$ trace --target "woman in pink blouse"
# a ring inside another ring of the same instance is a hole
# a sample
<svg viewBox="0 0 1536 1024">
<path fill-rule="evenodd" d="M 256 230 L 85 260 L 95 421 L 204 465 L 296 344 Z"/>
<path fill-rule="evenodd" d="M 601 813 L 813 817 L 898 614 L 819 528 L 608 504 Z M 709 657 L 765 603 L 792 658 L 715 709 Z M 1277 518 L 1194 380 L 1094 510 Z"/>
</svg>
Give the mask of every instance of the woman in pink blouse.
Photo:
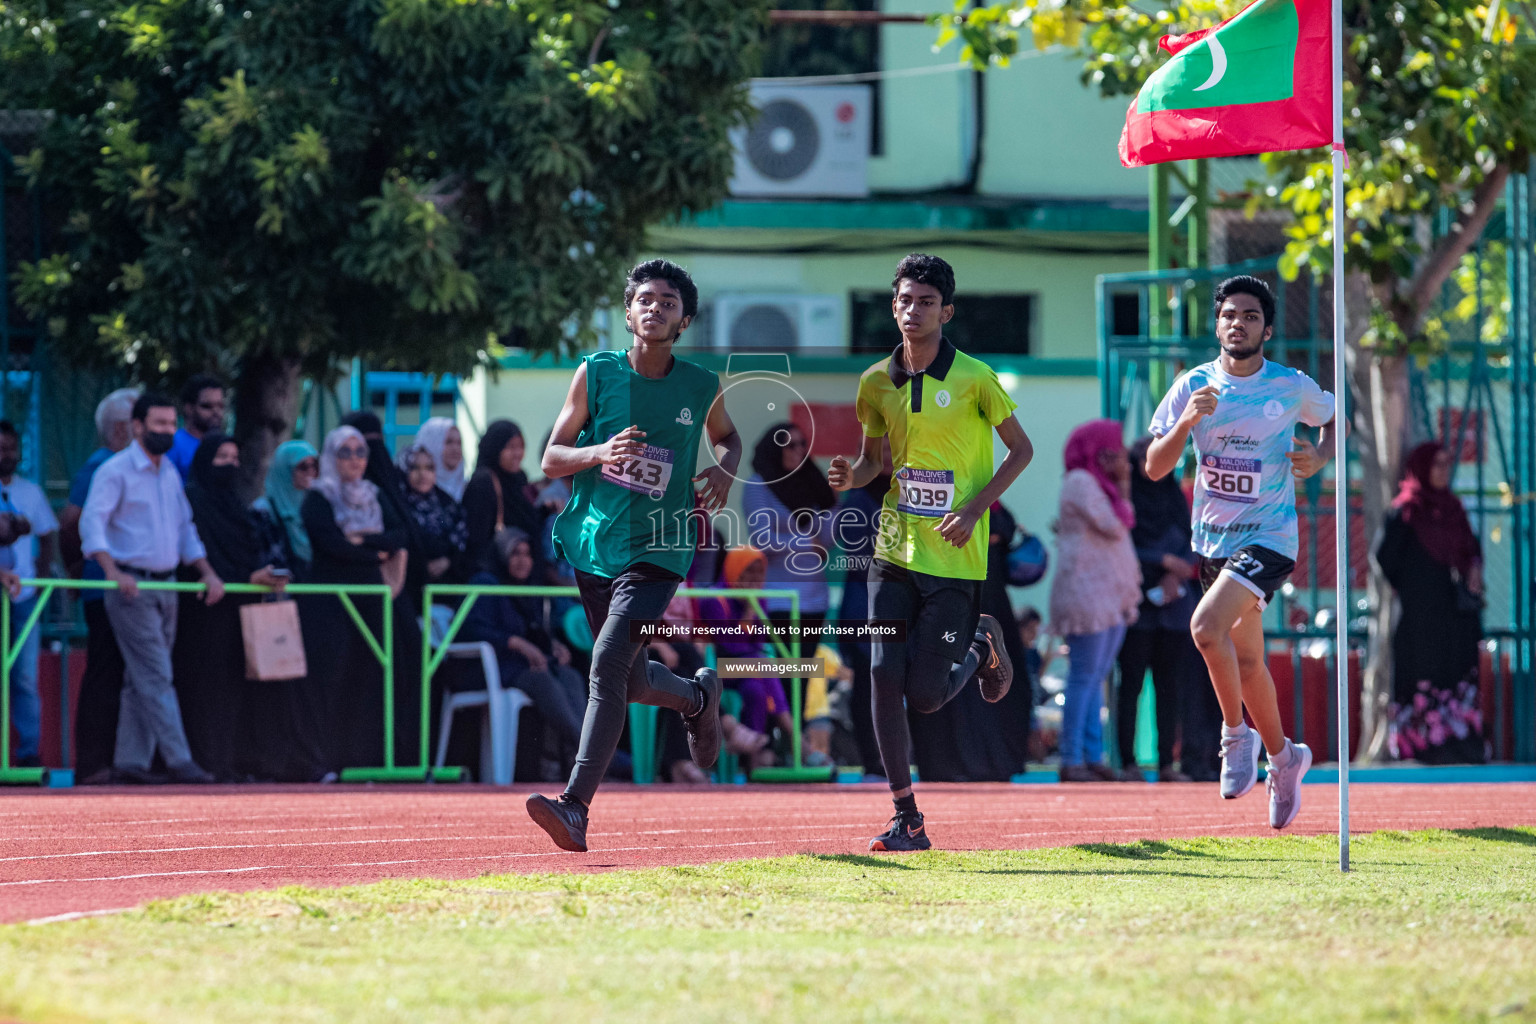
<svg viewBox="0 0 1536 1024">
<path fill-rule="evenodd" d="M 1070 651 L 1060 742 L 1062 782 L 1114 781 L 1116 773 L 1102 762 L 1102 709 L 1105 681 L 1113 665 L 1128 625 L 1135 621 L 1141 598 L 1139 564 L 1129 534 L 1135 518 L 1129 500 L 1130 466 L 1119 422 L 1096 419 L 1080 426 L 1071 433 L 1064 451 L 1065 469 L 1057 522 L 1057 565 L 1052 584 L 1050 614 L 1052 631 L 1065 638 Z"/>
</svg>

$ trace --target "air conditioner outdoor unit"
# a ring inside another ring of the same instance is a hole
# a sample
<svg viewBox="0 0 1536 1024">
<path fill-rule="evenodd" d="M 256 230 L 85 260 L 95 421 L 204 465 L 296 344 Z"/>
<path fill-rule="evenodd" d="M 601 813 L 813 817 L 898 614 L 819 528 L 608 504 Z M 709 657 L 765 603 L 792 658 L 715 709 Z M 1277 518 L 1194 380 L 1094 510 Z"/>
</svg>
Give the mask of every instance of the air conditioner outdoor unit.
<svg viewBox="0 0 1536 1024">
<path fill-rule="evenodd" d="M 868 195 L 867 174 L 872 96 L 869 86 L 792 86 L 756 84 L 750 92 L 758 114 L 750 126 L 732 131 L 735 160 L 731 194 L 745 197 L 820 196 L 837 197 L 860 197 Z"/>
<path fill-rule="evenodd" d="M 786 294 L 723 294 L 716 297 L 710 313 L 713 349 L 730 352 L 765 351 L 837 350 L 844 346 L 843 313 L 840 297 L 833 295 Z"/>
</svg>

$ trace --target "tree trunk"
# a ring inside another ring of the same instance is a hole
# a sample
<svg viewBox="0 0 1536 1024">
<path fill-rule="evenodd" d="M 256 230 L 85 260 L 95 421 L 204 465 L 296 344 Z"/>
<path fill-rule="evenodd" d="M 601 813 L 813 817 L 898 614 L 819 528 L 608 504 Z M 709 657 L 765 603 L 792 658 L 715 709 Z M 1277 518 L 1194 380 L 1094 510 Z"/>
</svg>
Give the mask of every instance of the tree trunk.
<svg viewBox="0 0 1536 1024">
<path fill-rule="evenodd" d="M 241 446 L 242 481 L 246 495 L 253 498 L 263 492 L 266 471 L 276 447 L 291 436 L 302 397 L 299 360 L 295 358 L 255 355 L 243 360 L 235 389 L 236 437 Z"/>
<path fill-rule="evenodd" d="M 1358 343 L 1367 332 L 1372 304 L 1371 286 L 1365 274 L 1353 273 L 1347 278 L 1349 319 L 1345 332 L 1350 341 L 1346 354 L 1355 403 L 1351 426 L 1361 469 L 1363 532 L 1373 549 L 1393 497 L 1410 424 L 1410 394 L 1407 356 L 1383 355 Z M 1367 587 L 1369 607 L 1367 654 L 1363 667 L 1359 759 L 1367 762 L 1379 758 L 1385 749 L 1393 672 L 1391 639 L 1395 609 L 1395 593 L 1371 559 Z"/>
</svg>

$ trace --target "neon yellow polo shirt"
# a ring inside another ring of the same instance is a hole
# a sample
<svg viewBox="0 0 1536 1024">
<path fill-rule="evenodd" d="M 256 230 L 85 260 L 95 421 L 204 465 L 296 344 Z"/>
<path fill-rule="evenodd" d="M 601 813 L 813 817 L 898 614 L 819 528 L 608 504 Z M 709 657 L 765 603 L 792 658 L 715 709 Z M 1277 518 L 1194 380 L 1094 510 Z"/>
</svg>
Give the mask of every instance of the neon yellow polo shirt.
<svg viewBox="0 0 1536 1024">
<path fill-rule="evenodd" d="M 956 548 L 935 531 L 944 514 L 959 510 L 989 483 L 994 473 L 992 432 L 1017 409 L 988 365 L 959 351 L 946 339 L 941 339 L 939 354 L 925 370 L 914 375 L 905 370 L 900 346 L 886 359 L 870 367 L 861 375 L 856 411 L 866 437 L 889 436 L 896 472 L 883 503 L 882 520 L 876 539 L 876 557 L 921 573 L 955 579 L 985 580 L 990 514 L 984 511 L 965 547 Z"/>
</svg>

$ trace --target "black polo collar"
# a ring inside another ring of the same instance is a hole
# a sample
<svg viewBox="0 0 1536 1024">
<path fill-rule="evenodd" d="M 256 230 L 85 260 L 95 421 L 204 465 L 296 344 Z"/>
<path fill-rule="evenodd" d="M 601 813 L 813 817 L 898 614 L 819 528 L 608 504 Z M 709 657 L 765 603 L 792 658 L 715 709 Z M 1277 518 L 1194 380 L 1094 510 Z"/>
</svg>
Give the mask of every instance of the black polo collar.
<svg viewBox="0 0 1536 1024">
<path fill-rule="evenodd" d="M 888 376 L 898 390 L 908 382 L 912 382 L 910 408 L 913 413 L 922 412 L 922 378 L 928 375 L 943 382 L 954 362 L 956 350 L 946 337 L 941 336 L 939 352 L 925 369 L 914 374 L 907 371 L 902 364 L 903 345 L 897 345 L 888 362 Z"/>
</svg>

